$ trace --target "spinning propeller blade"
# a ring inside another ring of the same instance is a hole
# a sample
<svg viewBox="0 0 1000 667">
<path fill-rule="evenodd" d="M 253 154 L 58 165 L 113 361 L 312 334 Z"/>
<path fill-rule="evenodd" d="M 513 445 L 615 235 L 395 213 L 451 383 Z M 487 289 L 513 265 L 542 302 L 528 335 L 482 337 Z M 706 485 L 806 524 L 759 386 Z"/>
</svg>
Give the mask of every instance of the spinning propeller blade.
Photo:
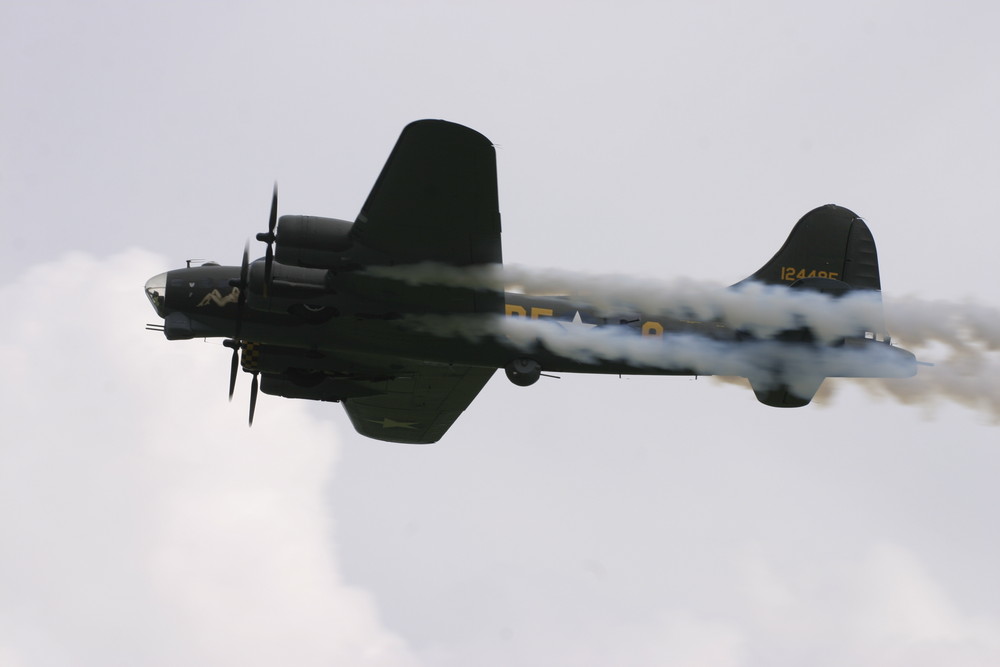
<svg viewBox="0 0 1000 667">
<path fill-rule="evenodd" d="M 259 386 L 258 383 L 258 373 L 254 371 L 251 388 L 248 425 L 252 426 L 253 422 Z"/>
<path fill-rule="evenodd" d="M 233 350 L 230 374 L 228 395 L 231 401 L 234 394 L 237 376 L 240 365 L 240 351 L 243 346 L 241 335 L 249 282 L 249 241 L 244 246 L 239 280 L 230 280 L 230 285 L 238 289 L 237 310 L 234 337 L 223 341 L 223 345 Z M 273 249 L 277 219 L 277 182 L 273 189 L 267 232 L 257 234 L 256 239 L 267 244 L 265 259 L 265 268 L 264 289 L 266 293 L 271 282 L 272 268 L 274 256 Z M 254 370 L 251 388 L 249 414 L 249 425 L 252 427 L 259 389 L 259 372 Z"/>
<path fill-rule="evenodd" d="M 267 232 L 257 234 L 256 239 L 267 244 L 265 259 L 265 270 L 264 289 L 267 290 L 271 281 L 272 269 L 274 256 L 273 249 L 273 244 L 276 238 L 275 232 L 277 221 L 277 184 L 275 181 L 273 191 Z"/>
<path fill-rule="evenodd" d="M 238 297 L 234 338 L 223 341 L 223 345 L 233 350 L 230 375 L 228 397 L 231 402 L 234 393 L 239 363 L 239 353 L 241 346 L 241 337 L 242 322 L 247 298 L 249 263 L 249 240 L 244 245 L 240 276 L 239 280 L 231 280 L 229 284 L 238 290 Z"/>
</svg>

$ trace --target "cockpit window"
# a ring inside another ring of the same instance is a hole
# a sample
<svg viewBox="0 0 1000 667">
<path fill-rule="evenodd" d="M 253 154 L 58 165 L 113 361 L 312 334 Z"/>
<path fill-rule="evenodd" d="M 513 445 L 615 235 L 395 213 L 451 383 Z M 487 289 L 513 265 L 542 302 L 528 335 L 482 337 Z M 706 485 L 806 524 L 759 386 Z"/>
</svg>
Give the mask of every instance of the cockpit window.
<svg viewBox="0 0 1000 667">
<path fill-rule="evenodd" d="M 163 311 L 167 278 L 167 273 L 161 273 L 149 279 L 145 285 L 145 291 L 147 297 L 159 316 L 164 317 Z"/>
</svg>

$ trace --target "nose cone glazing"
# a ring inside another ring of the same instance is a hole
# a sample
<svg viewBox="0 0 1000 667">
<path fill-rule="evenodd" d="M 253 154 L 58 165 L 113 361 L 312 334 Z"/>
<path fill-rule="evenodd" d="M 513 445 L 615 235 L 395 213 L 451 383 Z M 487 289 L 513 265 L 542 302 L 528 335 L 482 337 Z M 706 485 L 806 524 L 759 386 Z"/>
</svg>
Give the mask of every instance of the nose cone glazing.
<svg viewBox="0 0 1000 667">
<path fill-rule="evenodd" d="M 145 291 L 147 297 L 160 317 L 165 317 L 164 305 L 167 280 L 167 273 L 165 272 L 152 277 L 145 283 Z"/>
</svg>

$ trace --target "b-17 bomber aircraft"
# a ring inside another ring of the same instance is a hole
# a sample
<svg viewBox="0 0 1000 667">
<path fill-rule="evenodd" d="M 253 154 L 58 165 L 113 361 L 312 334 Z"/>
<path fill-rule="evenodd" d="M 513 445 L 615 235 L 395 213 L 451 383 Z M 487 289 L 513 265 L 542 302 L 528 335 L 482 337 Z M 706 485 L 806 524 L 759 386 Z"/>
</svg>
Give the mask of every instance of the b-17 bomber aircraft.
<svg viewBox="0 0 1000 667">
<path fill-rule="evenodd" d="M 277 186 L 272 197 L 268 230 L 255 237 L 267 245 L 265 256 L 252 262 L 245 247 L 241 266 L 191 265 L 152 277 L 145 285 L 146 294 L 163 323 L 149 326 L 170 340 L 220 337 L 233 354 L 228 394 L 232 397 L 239 368 L 252 375 L 249 418 L 252 425 L 258 393 L 342 403 L 355 429 L 363 435 L 385 441 L 420 444 L 439 441 L 499 367 L 515 385 L 529 386 L 548 373 L 731 375 L 747 377 L 757 399 L 777 408 L 808 405 L 825 377 L 909 377 L 917 371 L 913 354 L 892 345 L 880 322 L 880 281 L 874 240 L 866 224 L 850 210 L 830 204 L 803 216 L 777 254 L 752 276 L 728 291 L 754 286 L 758 294 L 806 295 L 834 305 L 858 294 L 875 297 L 874 315 L 849 323 L 835 337 L 821 336 L 808 320 L 793 317 L 791 325 L 766 333 L 724 317 L 699 317 L 697 308 L 645 313 L 588 302 L 577 295 L 543 296 L 504 290 L 503 285 L 477 279 L 502 265 L 495 153 L 491 141 L 472 129 L 441 120 L 420 120 L 405 127 L 355 221 L 301 215 L 277 216 Z"/>
</svg>

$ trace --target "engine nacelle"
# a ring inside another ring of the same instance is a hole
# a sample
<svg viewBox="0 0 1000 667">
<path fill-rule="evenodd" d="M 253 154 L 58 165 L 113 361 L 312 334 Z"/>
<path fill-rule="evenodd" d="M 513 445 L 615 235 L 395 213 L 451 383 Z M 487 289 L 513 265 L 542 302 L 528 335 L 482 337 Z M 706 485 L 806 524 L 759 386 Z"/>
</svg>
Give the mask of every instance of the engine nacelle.
<svg viewBox="0 0 1000 667">
<path fill-rule="evenodd" d="M 337 308 L 342 300 L 342 296 L 338 295 L 332 283 L 332 279 L 329 270 L 286 265 L 275 261 L 272 267 L 272 279 L 266 290 L 264 283 L 265 273 L 264 262 L 258 261 L 251 265 L 247 298 L 247 306 L 254 310 L 270 312 L 287 312 L 291 309 L 303 305 L 316 311 L 329 308 Z"/>
<path fill-rule="evenodd" d="M 277 229 L 275 247 L 275 261 L 285 265 L 321 269 L 335 269 L 351 263 L 347 256 L 352 247 L 350 232 L 354 223 L 338 219 L 298 215 L 288 215 L 280 217 Z"/>
</svg>

